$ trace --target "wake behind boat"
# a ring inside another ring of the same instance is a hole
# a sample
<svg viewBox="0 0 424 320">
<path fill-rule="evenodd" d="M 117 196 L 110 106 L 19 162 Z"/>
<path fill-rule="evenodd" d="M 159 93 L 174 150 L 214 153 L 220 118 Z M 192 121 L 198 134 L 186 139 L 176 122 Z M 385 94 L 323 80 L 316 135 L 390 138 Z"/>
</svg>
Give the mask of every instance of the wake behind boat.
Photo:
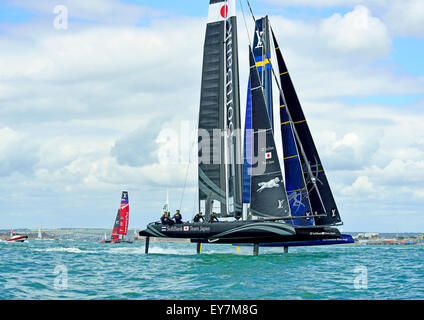
<svg viewBox="0 0 424 320">
<path fill-rule="evenodd" d="M 256 255 L 260 244 L 281 244 L 285 247 L 292 243 L 309 245 L 331 239 L 333 243 L 347 243 L 336 227 L 342 223 L 331 189 L 301 106 L 268 17 L 255 19 L 248 0 L 246 0 L 255 22 L 254 42 L 249 45 L 249 73 L 244 135 L 242 140 L 241 129 L 237 25 L 235 0 L 210 0 L 209 13 L 204 49 L 198 130 L 198 210 L 204 212 L 207 222 L 214 211 L 218 217 L 231 218 L 235 221 L 207 223 L 188 223 L 169 225 L 157 222 L 151 223 L 139 234 L 146 237 L 146 254 L 148 250 L 150 237 L 190 238 L 191 242 L 204 243 L 214 243 L 253 244 Z M 272 79 L 276 83 L 280 98 L 278 106 L 282 144 L 282 158 L 278 153 L 274 128 L 274 109 L 272 89 Z M 271 40 L 274 48 L 278 69 L 274 68 L 271 57 Z"/>
<path fill-rule="evenodd" d="M 118 210 L 111 236 L 111 238 L 102 240 L 101 243 L 131 243 L 133 242 L 125 238 L 128 232 L 129 216 L 129 205 L 128 192 L 123 190 L 122 194 L 120 207 Z"/>
</svg>

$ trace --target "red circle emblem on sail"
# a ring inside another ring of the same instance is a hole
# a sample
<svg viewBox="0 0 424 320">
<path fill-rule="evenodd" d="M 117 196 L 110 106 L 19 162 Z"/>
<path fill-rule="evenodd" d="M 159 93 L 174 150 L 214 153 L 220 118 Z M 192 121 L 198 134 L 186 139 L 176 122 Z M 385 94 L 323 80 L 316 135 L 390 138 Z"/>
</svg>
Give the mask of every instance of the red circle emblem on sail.
<svg viewBox="0 0 424 320">
<path fill-rule="evenodd" d="M 220 13 L 223 18 L 227 18 L 228 14 L 228 7 L 229 6 L 226 5 L 222 6 Z"/>
</svg>

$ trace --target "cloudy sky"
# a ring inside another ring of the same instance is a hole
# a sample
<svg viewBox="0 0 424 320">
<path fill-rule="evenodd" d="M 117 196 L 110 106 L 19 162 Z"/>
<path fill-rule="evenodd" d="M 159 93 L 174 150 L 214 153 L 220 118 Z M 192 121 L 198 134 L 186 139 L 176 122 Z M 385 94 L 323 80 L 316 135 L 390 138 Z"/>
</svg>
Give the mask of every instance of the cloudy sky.
<svg viewBox="0 0 424 320">
<path fill-rule="evenodd" d="M 112 227 L 122 190 L 128 190 L 130 199 L 130 228 L 140 228 L 159 217 L 168 189 L 172 212 L 181 205 L 184 218 L 189 220 L 196 209 L 196 166 L 187 164 L 193 159 L 191 144 L 199 106 L 202 54 L 208 1 L 190 0 L 89 0 L 2 0 L 0 6 L 0 228 L 77 227 Z M 344 224 L 343 231 L 424 232 L 424 71 L 424 0 L 255 0 L 251 3 L 257 17 L 268 13 L 296 87 L 335 196 Z M 247 54 L 248 37 L 240 10 L 239 23 L 241 94 L 244 102 L 247 83 Z M 68 15 L 67 24 L 61 19 L 64 7 Z M 249 33 L 253 32 L 251 19 L 247 16 Z"/>
</svg>

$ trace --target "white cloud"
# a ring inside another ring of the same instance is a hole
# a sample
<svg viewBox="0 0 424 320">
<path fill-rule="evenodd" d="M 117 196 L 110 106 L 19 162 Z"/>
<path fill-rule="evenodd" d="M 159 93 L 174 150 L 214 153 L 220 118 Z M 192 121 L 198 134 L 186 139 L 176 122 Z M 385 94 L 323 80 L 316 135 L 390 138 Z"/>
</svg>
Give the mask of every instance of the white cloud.
<svg viewBox="0 0 424 320">
<path fill-rule="evenodd" d="M 124 24 L 133 24 L 139 22 L 141 18 L 144 18 L 148 16 L 157 16 L 161 14 L 159 11 L 151 9 L 147 7 L 129 4 L 125 4 L 117 0 L 92 0 L 88 1 L 80 0 L 62 0 L 59 2 L 55 0 L 31 1 L 33 0 L 11 0 L 8 2 L 12 5 L 22 7 L 29 10 L 49 15 L 55 17 L 54 8 L 59 5 L 67 7 L 68 17 L 71 19 L 85 19 L 89 21 L 93 21 L 105 23 Z"/>
<path fill-rule="evenodd" d="M 368 5 L 385 5 L 387 2 L 387 0 L 262 0 L 262 2 L 266 2 L 271 3 L 278 5 L 285 6 L 299 6 L 322 7 L 327 7 L 348 6 L 354 6 L 359 4 Z"/>
<path fill-rule="evenodd" d="M 376 52 L 380 55 L 388 52 L 390 47 L 391 40 L 388 34 L 385 24 L 378 18 L 372 16 L 368 8 L 359 4 L 353 11 L 347 13 L 343 16 L 337 13 L 326 19 L 321 23 L 319 31 L 327 42 L 330 48 L 340 51 L 344 53 L 366 50 L 372 52 Z"/>
<path fill-rule="evenodd" d="M 262 0 L 262 2 L 275 4 L 280 6 L 295 7 L 335 8 L 344 7 L 352 8 L 356 6 L 363 6 L 371 9 L 379 15 L 390 31 L 390 33 L 396 36 L 415 37 L 424 37 L 424 32 L 422 26 L 424 22 L 424 15 L 421 13 L 424 12 L 424 2 L 421 0 Z"/>
<path fill-rule="evenodd" d="M 342 194 L 354 197 L 358 196 L 360 197 L 367 196 L 371 196 L 375 193 L 375 189 L 373 185 L 367 176 L 360 176 L 351 184 L 353 185 L 343 188 L 341 192 Z"/>
<path fill-rule="evenodd" d="M 390 2 L 384 15 L 385 20 L 393 31 L 395 35 L 400 36 L 411 36 L 424 37 L 424 27 L 423 29 L 424 21 L 424 1 L 420 0 L 394 0 Z"/>
<path fill-rule="evenodd" d="M 33 143 L 28 135 L 21 133 L 7 127 L 5 127 L 0 129 L 0 176 L 3 177 L 18 173 L 26 175 L 32 175 L 35 166 L 39 160 L 37 152 L 39 147 L 34 143 Z"/>
<path fill-rule="evenodd" d="M 376 59 L 386 62 L 391 49 L 391 39 L 384 24 L 380 19 L 373 17 L 365 7 L 359 6 L 343 16 L 337 14 L 317 22 L 296 21 L 285 19 L 280 16 L 271 16 L 271 22 L 293 80 L 298 89 L 301 100 L 310 99 L 316 100 L 325 97 L 354 97 L 374 95 L 401 95 L 419 93 L 423 93 L 424 80 L 407 74 L 396 74 L 393 69 L 393 65 L 385 63 L 375 64 Z M 354 23 L 364 23 L 363 27 L 356 27 Z"/>
<path fill-rule="evenodd" d="M 420 198 L 424 198 L 424 189 L 419 189 L 421 190 L 414 190 L 414 192 L 413 192 L 416 197 Z"/>
</svg>

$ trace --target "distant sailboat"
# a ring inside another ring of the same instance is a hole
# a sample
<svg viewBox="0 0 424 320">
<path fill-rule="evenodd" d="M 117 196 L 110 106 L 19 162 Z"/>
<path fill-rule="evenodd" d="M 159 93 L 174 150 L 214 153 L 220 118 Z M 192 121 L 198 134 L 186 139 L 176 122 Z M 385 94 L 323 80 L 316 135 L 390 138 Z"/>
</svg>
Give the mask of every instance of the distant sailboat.
<svg viewBox="0 0 424 320">
<path fill-rule="evenodd" d="M 105 239 L 100 242 L 102 243 L 131 243 L 132 241 L 124 239 L 128 232 L 129 216 L 129 207 L 128 192 L 124 191 L 122 193 L 120 208 L 118 210 L 114 225 L 110 239 Z"/>
<path fill-rule="evenodd" d="M 41 231 L 41 227 L 38 231 L 38 234 L 37 238 L 38 240 L 42 240 L 43 239 Z"/>
<path fill-rule="evenodd" d="M 189 238 L 191 242 L 198 243 L 198 253 L 201 243 L 253 244 L 256 255 L 260 245 L 276 246 L 333 244 L 350 242 L 351 236 L 345 237 L 333 226 L 341 224 L 341 220 L 310 132 L 276 40 L 272 32 L 279 69 L 279 79 L 271 63 L 270 24 L 267 16 L 256 21 L 253 47 L 249 45 L 249 76 L 243 154 L 241 148 L 238 48 L 235 0 L 210 0 L 209 15 L 205 38 L 199 119 L 199 163 L 198 168 L 199 210 L 210 212 L 212 202 L 218 206 L 217 216 L 232 217 L 233 221 L 209 223 L 191 223 L 164 225 L 158 222 L 151 223 L 139 234 L 146 237 L 146 252 L 148 252 L 149 237 Z M 280 95 L 280 118 L 284 159 L 280 161 L 276 146 L 273 124 L 272 75 L 276 80 Z M 284 177 L 281 169 L 284 163 Z"/>
</svg>

